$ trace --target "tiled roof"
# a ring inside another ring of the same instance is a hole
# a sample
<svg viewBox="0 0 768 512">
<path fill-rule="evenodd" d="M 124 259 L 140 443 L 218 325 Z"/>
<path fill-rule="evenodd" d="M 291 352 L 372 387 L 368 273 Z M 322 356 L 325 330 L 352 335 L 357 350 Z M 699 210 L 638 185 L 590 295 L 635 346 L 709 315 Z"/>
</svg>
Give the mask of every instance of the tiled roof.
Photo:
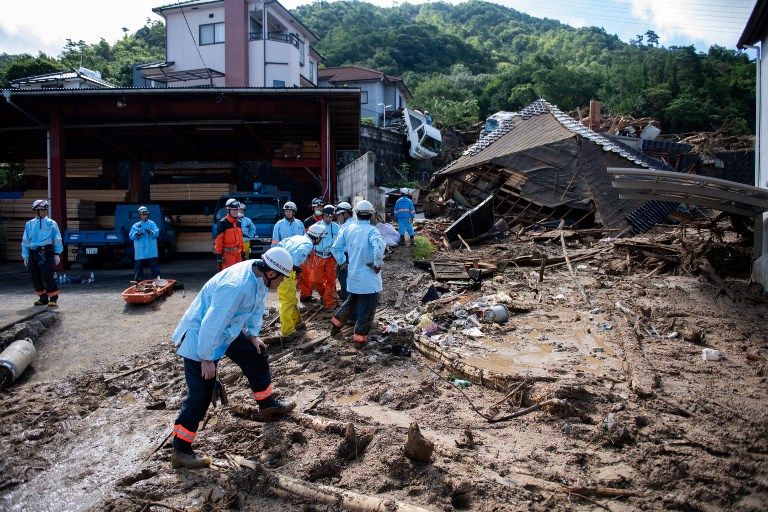
<svg viewBox="0 0 768 512">
<path fill-rule="evenodd" d="M 531 146 L 520 145 L 530 143 L 529 137 L 524 137 L 515 133 L 520 131 L 518 127 L 525 126 L 525 131 L 537 130 L 540 124 L 552 125 L 538 117 L 547 114 L 556 120 L 566 131 L 554 129 L 550 126 L 546 131 L 546 135 L 534 145 L 543 145 L 575 135 L 579 135 L 601 146 L 604 150 L 616 153 L 634 164 L 651 169 L 660 170 L 674 170 L 661 161 L 612 140 L 586 127 L 543 99 L 539 99 L 518 112 L 511 120 L 503 121 L 497 129 L 487 134 L 466 150 L 460 157 L 438 172 L 438 174 L 449 174 L 487 161 L 503 154 L 509 154 L 526 149 Z"/>
<path fill-rule="evenodd" d="M 331 82 L 367 81 L 372 80 L 380 80 L 384 79 L 393 82 L 403 82 L 402 78 L 390 75 L 377 71 L 362 67 L 354 66 L 347 66 L 343 67 L 334 67 L 318 69 L 318 78 L 328 79 Z"/>
</svg>

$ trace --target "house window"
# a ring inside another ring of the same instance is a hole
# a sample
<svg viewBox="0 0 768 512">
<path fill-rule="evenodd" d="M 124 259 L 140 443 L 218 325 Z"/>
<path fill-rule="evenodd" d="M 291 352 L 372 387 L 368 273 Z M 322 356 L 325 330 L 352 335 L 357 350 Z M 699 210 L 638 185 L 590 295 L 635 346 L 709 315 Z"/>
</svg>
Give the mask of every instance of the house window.
<svg viewBox="0 0 768 512">
<path fill-rule="evenodd" d="M 368 102 L 368 91 L 361 91 L 361 104 L 367 104 Z"/>
<path fill-rule="evenodd" d="M 203 24 L 199 26 L 199 45 L 207 45 L 221 43 L 225 42 L 225 25 L 222 21 L 221 23 Z"/>
<path fill-rule="evenodd" d="M 273 80 L 273 87 L 278 88 L 284 88 L 285 86 L 285 81 L 281 80 Z"/>
<path fill-rule="evenodd" d="M 310 61 L 309 64 L 309 80 L 314 83 L 314 65 L 315 65 L 313 61 Z"/>
</svg>

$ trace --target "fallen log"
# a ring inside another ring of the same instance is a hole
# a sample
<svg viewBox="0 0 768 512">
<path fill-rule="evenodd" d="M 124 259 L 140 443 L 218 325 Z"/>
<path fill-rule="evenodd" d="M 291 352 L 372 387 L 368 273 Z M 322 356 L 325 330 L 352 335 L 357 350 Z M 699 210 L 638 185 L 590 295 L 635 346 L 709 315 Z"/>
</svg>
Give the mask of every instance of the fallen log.
<svg viewBox="0 0 768 512">
<path fill-rule="evenodd" d="M 321 433 L 327 433 L 331 434 L 344 435 L 348 424 L 342 422 L 329 420 L 316 416 L 300 413 L 293 413 L 290 417 L 306 427 Z"/>
<path fill-rule="evenodd" d="M 584 301 L 588 306 L 590 303 L 585 290 L 581 283 L 578 279 L 570 261 L 566 248 L 565 240 L 562 231 L 560 238 L 564 257 L 569 271 Z"/>
<path fill-rule="evenodd" d="M 603 487 L 568 487 L 564 490 L 567 492 L 573 493 L 584 496 L 608 497 L 615 498 L 631 497 L 640 495 L 637 492 L 627 489 Z"/>
<path fill-rule="evenodd" d="M 332 486 L 308 482 L 265 469 L 256 462 L 240 456 L 229 456 L 230 459 L 240 466 L 262 471 L 267 477 L 268 482 L 273 492 L 280 496 L 292 496 L 306 499 L 313 503 L 320 503 L 337 506 L 353 512 L 429 512 L 429 510 L 421 507 L 400 502 L 390 499 L 371 496 Z"/>
</svg>

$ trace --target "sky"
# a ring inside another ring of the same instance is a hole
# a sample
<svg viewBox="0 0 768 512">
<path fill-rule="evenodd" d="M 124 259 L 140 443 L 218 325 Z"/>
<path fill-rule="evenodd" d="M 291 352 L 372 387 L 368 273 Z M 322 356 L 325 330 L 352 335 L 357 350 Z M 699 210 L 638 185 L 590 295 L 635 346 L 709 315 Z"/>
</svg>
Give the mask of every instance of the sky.
<svg viewBox="0 0 768 512">
<path fill-rule="evenodd" d="M 733 49 L 757 0 L 493 0 L 498 3 L 536 17 L 547 17 L 574 26 L 598 26 L 626 41 L 650 29 L 659 34 L 661 45 L 694 45 L 704 52 L 712 43 Z M 161 19 L 150 10 L 174 0 L 28 0 L 21 2 L 13 2 L 13 8 L 5 10 L 0 20 L 0 53 L 28 53 L 36 55 L 39 51 L 55 57 L 63 50 L 67 38 L 93 43 L 102 38 L 111 43 L 122 37 L 124 27 L 133 32 L 145 24 L 147 19 Z M 290 9 L 309 2 L 305 0 L 280 0 L 283 5 Z M 374 4 L 386 7 L 399 3 L 392 0 L 372 0 Z M 424 3 L 417 0 L 410 3 Z"/>
</svg>

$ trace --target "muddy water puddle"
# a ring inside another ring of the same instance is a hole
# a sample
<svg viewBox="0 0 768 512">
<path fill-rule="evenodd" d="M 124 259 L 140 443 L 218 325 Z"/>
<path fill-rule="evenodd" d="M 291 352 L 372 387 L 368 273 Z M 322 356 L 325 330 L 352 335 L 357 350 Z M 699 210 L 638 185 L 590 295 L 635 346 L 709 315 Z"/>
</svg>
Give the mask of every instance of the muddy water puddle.
<svg viewBox="0 0 768 512">
<path fill-rule="evenodd" d="M 140 421 L 134 413 L 126 410 L 100 409 L 86 420 L 78 423 L 83 426 L 74 439 L 69 439 L 60 446 L 56 446 L 56 440 L 49 444 L 50 448 L 46 454 L 51 466 L 0 499 L 0 509 L 10 511 L 71 512 L 85 510 L 94 505 L 104 496 L 111 492 L 116 481 L 138 468 L 144 457 L 168 427 L 161 421 Z"/>
<path fill-rule="evenodd" d="M 521 320 L 514 333 L 482 339 L 482 350 L 469 350 L 470 355 L 465 358 L 466 362 L 478 367 L 501 373 L 540 376 L 582 373 L 599 374 L 621 370 L 621 362 L 617 355 L 617 350 L 611 340 L 611 328 L 604 322 L 581 322 L 577 319 L 561 316 L 559 321 L 554 318 L 529 317 Z"/>
</svg>

